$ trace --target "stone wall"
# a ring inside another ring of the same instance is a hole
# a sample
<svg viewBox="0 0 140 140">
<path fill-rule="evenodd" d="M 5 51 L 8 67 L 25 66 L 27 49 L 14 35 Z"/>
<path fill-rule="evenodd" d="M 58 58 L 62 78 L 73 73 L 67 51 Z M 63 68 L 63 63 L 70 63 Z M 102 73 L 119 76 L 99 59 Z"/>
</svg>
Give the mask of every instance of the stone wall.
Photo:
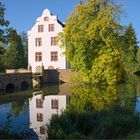
<svg viewBox="0 0 140 140">
<path fill-rule="evenodd" d="M 72 77 L 74 74 L 74 72 L 72 70 L 68 69 L 46 69 L 48 70 L 44 70 L 43 75 L 43 79 L 42 77 L 43 83 L 51 83 L 66 82 L 70 82 Z"/>
<path fill-rule="evenodd" d="M 29 72 L 28 69 L 6 69 L 6 74 L 13 73 L 28 73 Z"/>
<path fill-rule="evenodd" d="M 64 82 L 70 82 L 74 74 L 74 72 L 70 69 L 58 69 L 59 75 L 59 80 L 60 80 Z"/>
</svg>

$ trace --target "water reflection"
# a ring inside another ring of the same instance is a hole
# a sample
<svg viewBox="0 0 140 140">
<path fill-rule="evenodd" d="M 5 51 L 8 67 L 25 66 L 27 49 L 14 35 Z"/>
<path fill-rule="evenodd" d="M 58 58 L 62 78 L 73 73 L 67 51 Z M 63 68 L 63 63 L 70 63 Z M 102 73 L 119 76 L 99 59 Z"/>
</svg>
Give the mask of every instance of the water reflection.
<svg viewBox="0 0 140 140">
<path fill-rule="evenodd" d="M 66 108 L 66 106 L 68 102 L 68 97 L 65 95 L 53 95 L 43 96 L 42 90 L 37 92 L 33 92 L 33 96 L 30 98 L 29 99 L 29 106 L 30 124 L 30 128 L 34 130 L 34 131 L 38 136 L 39 139 L 44 140 L 48 137 L 47 134 L 47 124 L 49 124 L 51 118 L 61 114 Z"/>
<path fill-rule="evenodd" d="M 89 111 L 98 111 L 110 109 L 114 106 L 115 107 L 117 106 L 131 110 L 134 110 L 135 106 L 135 102 L 137 94 L 135 89 L 135 85 L 134 87 L 131 87 L 131 85 L 122 85 L 115 87 L 117 86 L 101 87 L 96 87 L 88 85 L 85 85 L 81 86 L 75 86 L 71 88 L 71 100 L 69 105 L 68 108 L 74 110 L 78 112 Z"/>
<path fill-rule="evenodd" d="M 34 90 L 36 92 L 27 91 L 5 95 L 0 95 L 0 138 L 9 138 L 42 139 L 46 139 L 49 135 L 54 136 L 59 129 L 61 133 L 64 131 L 63 136 L 69 136 L 69 134 L 75 133 L 76 129 L 83 131 L 83 135 L 88 134 L 91 130 L 95 137 L 96 138 L 104 138 L 108 137 L 112 138 L 111 132 L 117 132 L 112 135 L 118 137 L 118 132 L 120 132 L 123 122 L 128 129 L 129 127 L 128 131 L 133 128 L 135 128 L 136 118 L 134 115 L 136 112 L 140 112 L 140 98 L 137 98 L 137 93 L 140 93 L 138 87 L 132 84 L 121 85 L 116 87 L 94 87 L 90 85 L 81 85 L 77 84 L 75 85 L 71 83 L 69 84 L 68 83 L 61 85 L 49 85 L 42 89 L 38 88 Z M 54 130 L 54 127 L 49 127 L 47 132 L 47 125 L 51 124 L 51 118 L 58 118 L 54 116 L 62 116 L 62 120 L 61 118 L 60 123 L 65 125 L 58 125 L 55 131 L 50 130 Z M 68 114 L 62 113 L 65 109 L 67 112 L 71 112 Z M 115 127 L 119 126 L 120 129 L 116 131 Z M 65 126 L 67 127 L 63 130 L 63 128 L 60 129 L 61 126 Z M 75 112 L 79 114 L 69 114 Z M 50 131 L 54 134 L 49 134 Z M 108 123 L 110 125 L 108 128 Z M 106 132 L 106 134 L 103 133 Z M 98 134 L 98 136 L 95 135 Z M 55 137 L 58 138 L 58 136 Z"/>
<path fill-rule="evenodd" d="M 122 138 L 126 137 L 130 132 L 133 132 L 140 128 L 139 122 L 138 113 L 135 113 L 137 105 L 136 104 L 136 98 L 137 94 L 135 85 L 134 87 L 130 84 L 124 84 L 126 85 L 121 85 L 109 87 L 96 87 L 89 85 L 85 85 L 72 87 L 71 92 L 71 96 L 69 105 L 67 107 L 67 111 L 61 115 L 61 116 L 56 119 L 52 120 L 50 124 L 48 134 L 49 138 L 53 139 L 54 138 L 63 138 L 67 139 L 72 138 L 88 138 L 89 136 L 93 138 L 100 139 L 107 138 L 111 139 Z M 62 121 L 65 120 L 65 122 Z"/>
<path fill-rule="evenodd" d="M 35 135 L 34 135 L 32 130 L 31 132 L 28 126 L 29 122 L 28 123 L 29 114 L 28 105 L 28 101 L 26 100 L 24 100 L 23 103 L 15 102 L 8 103 L 1 105 L 0 106 L 0 139 L 15 138 L 20 138 L 18 139 L 25 138 L 35 138 Z"/>
</svg>

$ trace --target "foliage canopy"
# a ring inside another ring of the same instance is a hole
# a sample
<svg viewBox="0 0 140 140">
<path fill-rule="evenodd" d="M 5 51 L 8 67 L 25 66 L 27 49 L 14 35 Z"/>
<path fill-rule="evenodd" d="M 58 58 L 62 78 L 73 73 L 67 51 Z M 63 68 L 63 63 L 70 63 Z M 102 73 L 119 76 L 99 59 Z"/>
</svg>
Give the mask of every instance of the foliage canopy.
<svg viewBox="0 0 140 140">
<path fill-rule="evenodd" d="M 107 84 L 111 85 L 115 84 L 123 79 L 125 74 L 126 66 L 128 63 L 124 61 L 124 57 L 126 50 L 135 51 L 132 49 L 130 50 L 130 45 L 124 46 L 126 41 L 130 39 L 126 37 L 127 29 L 124 36 L 124 28 L 119 21 L 121 14 L 122 14 L 121 9 L 121 5 L 116 5 L 110 0 L 88 0 L 84 3 L 81 3 L 77 5 L 73 12 L 71 13 L 66 22 L 66 26 L 64 32 L 64 36 L 66 47 L 66 53 L 67 59 L 71 64 L 73 69 L 78 72 L 77 80 L 84 82 L 100 84 Z M 130 44 L 134 45 L 134 43 L 132 44 L 130 40 Z M 129 55 L 127 51 L 128 57 Z M 135 44 L 136 46 L 136 41 Z"/>
</svg>

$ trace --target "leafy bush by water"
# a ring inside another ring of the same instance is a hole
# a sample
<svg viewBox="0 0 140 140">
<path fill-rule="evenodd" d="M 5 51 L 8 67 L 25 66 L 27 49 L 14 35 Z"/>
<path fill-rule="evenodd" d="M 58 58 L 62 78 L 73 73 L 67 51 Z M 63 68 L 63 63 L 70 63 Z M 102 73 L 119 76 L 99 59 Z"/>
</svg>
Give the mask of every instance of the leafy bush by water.
<svg viewBox="0 0 140 140">
<path fill-rule="evenodd" d="M 49 126 L 48 127 L 48 134 L 49 138 L 66 138 L 64 139 L 73 138 L 108 138 L 112 139 L 121 138 L 125 138 L 130 132 L 134 132 L 136 129 L 140 128 L 140 125 L 138 115 L 134 114 L 132 111 L 126 110 L 119 108 L 120 109 L 115 109 L 111 111 L 109 110 L 102 111 L 98 112 L 81 112 L 83 113 L 75 112 L 66 112 L 61 115 L 61 116 L 53 118 L 52 119 Z"/>
</svg>

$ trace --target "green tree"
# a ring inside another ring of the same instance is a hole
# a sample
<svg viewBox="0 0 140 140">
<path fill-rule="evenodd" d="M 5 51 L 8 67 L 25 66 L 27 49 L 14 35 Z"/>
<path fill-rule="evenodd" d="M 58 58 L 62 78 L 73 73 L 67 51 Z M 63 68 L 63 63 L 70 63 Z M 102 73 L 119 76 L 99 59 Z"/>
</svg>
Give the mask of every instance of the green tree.
<svg viewBox="0 0 140 140">
<path fill-rule="evenodd" d="M 7 27 L 9 25 L 9 21 L 6 20 L 4 16 L 5 14 L 5 9 L 4 5 L 0 2 L 0 42 L 5 42 L 7 30 L 8 29 L 4 27 Z"/>
<path fill-rule="evenodd" d="M 137 53 L 137 60 L 138 66 L 137 64 L 137 69 L 140 70 L 140 48 L 139 46 Z"/>
<path fill-rule="evenodd" d="M 121 14 L 121 10 L 120 6 L 117 6 L 110 1 L 112 0 L 87 0 L 86 3 L 77 5 L 73 12 L 71 13 L 66 22 L 66 26 L 64 31 L 64 35 L 66 46 L 66 52 L 67 60 L 71 63 L 73 68 L 77 71 L 78 71 L 78 81 L 79 79 L 83 82 L 88 82 L 92 83 L 101 84 L 103 82 L 107 84 L 114 84 L 118 82 L 118 81 L 122 79 L 122 77 L 120 76 L 123 71 L 123 67 L 121 68 L 120 68 L 122 64 L 120 66 L 121 60 L 120 55 L 121 57 L 123 53 L 122 46 L 122 41 L 121 36 L 123 27 L 121 25 L 120 27 L 119 19 Z M 107 78 L 111 80 L 113 76 L 114 77 L 115 77 L 111 83 L 107 80 L 105 80 L 104 80 L 108 74 Z M 109 76 L 108 73 L 113 62 L 114 67 L 110 69 L 114 72 L 111 72 Z M 104 63 L 105 59 L 100 59 L 104 57 L 104 55 L 108 62 L 109 63 Z M 100 72 L 98 71 L 100 66 L 98 65 L 102 65 L 102 69 Z M 103 80 L 100 75 L 102 75 L 105 77 Z M 96 75 L 97 71 L 98 73 L 100 74 Z M 97 79 L 98 80 L 93 80 L 93 79 Z M 108 70 L 104 69 L 108 68 Z"/>
<path fill-rule="evenodd" d="M 3 72 L 5 68 L 4 65 L 5 58 L 6 48 L 5 44 L 1 43 L 0 48 L 0 72 Z"/>
<path fill-rule="evenodd" d="M 134 72 L 136 70 L 135 67 L 136 69 L 137 59 L 138 43 L 134 29 L 132 25 L 133 24 L 129 24 L 129 25 L 126 29 L 124 35 L 124 50 L 125 54 L 124 57 L 125 55 L 124 59 L 127 71 L 131 71 Z"/>
<path fill-rule="evenodd" d="M 5 9 L 4 5 L 0 2 L 0 71 L 3 71 L 4 69 L 4 55 L 6 50 L 5 45 L 6 40 L 7 42 L 7 33 L 8 31 L 7 26 L 9 25 L 9 21 L 6 20 L 4 16 L 5 14 Z"/>
<path fill-rule="evenodd" d="M 6 57 L 5 64 L 6 68 L 14 68 L 12 69 L 20 68 L 24 67 L 24 49 L 22 44 L 20 35 L 17 34 L 16 30 L 11 30 L 10 36 L 9 40 L 10 39 L 9 43 L 9 47 L 7 48 Z"/>
<path fill-rule="evenodd" d="M 27 33 L 23 31 L 20 35 L 21 39 L 24 49 L 24 67 L 27 68 L 28 64 L 28 40 Z"/>
</svg>

